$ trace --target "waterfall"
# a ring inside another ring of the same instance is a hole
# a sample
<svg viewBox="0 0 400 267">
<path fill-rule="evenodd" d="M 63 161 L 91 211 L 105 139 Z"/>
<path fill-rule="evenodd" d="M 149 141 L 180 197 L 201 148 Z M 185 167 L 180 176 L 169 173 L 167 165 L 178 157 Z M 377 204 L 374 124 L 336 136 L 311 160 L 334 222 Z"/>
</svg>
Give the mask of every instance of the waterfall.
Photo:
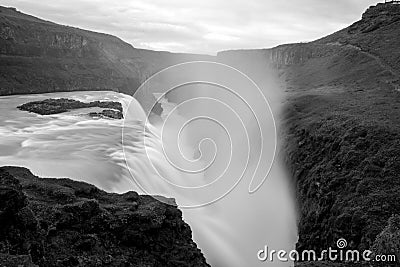
<svg viewBox="0 0 400 267">
<path fill-rule="evenodd" d="M 142 125 L 144 140 L 138 140 L 132 137 L 133 130 L 130 126 L 131 109 L 128 105 L 125 125 L 123 129 L 123 141 L 128 169 L 132 177 L 145 193 L 163 195 L 175 198 L 184 215 L 185 220 L 191 225 L 195 240 L 203 251 L 212 266 L 263 266 L 268 263 L 258 261 L 257 252 L 267 245 L 272 249 L 291 251 L 296 241 L 296 215 L 292 193 L 285 168 L 277 155 L 279 144 L 277 125 L 273 112 L 279 114 L 282 98 L 275 82 L 267 78 L 263 84 L 262 89 L 243 73 L 236 69 L 225 64 L 208 62 L 192 62 L 177 65 L 157 73 L 144 83 L 134 95 L 142 105 L 148 120 Z M 131 145 L 139 141 L 147 157 L 139 160 Z M 289 262 L 272 262 L 269 266 L 288 266 Z M 139 163 L 146 160 L 150 168 L 138 168 Z M 141 173 L 144 169 L 148 173 Z"/>
<path fill-rule="evenodd" d="M 262 92 L 254 91 L 254 84 L 231 68 L 216 64 L 205 63 L 198 65 L 182 65 L 153 77 L 141 87 L 149 92 L 135 96 L 138 100 L 129 96 L 112 92 L 75 92 L 22 96 L 0 97 L 2 116 L 0 120 L 0 131 L 2 135 L 0 142 L 0 164 L 29 167 L 34 174 L 44 177 L 66 177 L 91 183 L 107 191 L 122 192 L 133 190 L 143 194 L 160 195 L 174 198 L 182 211 L 185 221 L 191 226 L 194 239 L 213 267 L 274 266 L 289 266 L 289 262 L 259 262 L 256 253 L 266 245 L 275 250 L 285 249 L 290 252 L 296 241 L 296 215 L 292 193 L 284 167 L 276 156 L 279 140 L 273 114 L 280 108 L 280 95 L 276 96 L 275 83 L 263 84 Z M 93 119 L 77 111 L 49 116 L 41 116 L 21 111 L 14 107 L 29 101 L 63 97 L 84 101 L 107 100 L 119 101 L 124 105 L 125 120 Z M 160 104 L 161 112 L 154 108 L 157 99 Z M 265 94 L 271 105 L 264 101 L 261 94 Z"/>
</svg>

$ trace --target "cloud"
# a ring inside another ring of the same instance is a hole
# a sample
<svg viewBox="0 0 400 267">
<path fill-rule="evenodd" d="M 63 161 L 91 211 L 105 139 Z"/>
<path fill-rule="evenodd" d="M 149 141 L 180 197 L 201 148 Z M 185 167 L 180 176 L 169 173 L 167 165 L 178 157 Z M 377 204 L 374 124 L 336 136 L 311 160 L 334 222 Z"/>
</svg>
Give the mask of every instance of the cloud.
<svg viewBox="0 0 400 267">
<path fill-rule="evenodd" d="M 158 50 L 167 50 L 175 52 L 207 53 L 214 54 L 220 50 L 243 48 L 264 48 L 286 43 L 314 40 L 340 29 L 359 19 L 363 11 L 377 0 L 338 0 L 334 1 L 306 0 L 277 1 L 273 0 L 204 0 L 200 1 L 184 0 L 121 0 L 117 1 L 99 0 L 43 0 L 39 1 L 25 0 L 0 0 L 1 5 L 15 7 L 23 12 L 62 24 L 78 27 L 85 29 L 109 33 L 117 36 L 137 47 Z"/>
</svg>

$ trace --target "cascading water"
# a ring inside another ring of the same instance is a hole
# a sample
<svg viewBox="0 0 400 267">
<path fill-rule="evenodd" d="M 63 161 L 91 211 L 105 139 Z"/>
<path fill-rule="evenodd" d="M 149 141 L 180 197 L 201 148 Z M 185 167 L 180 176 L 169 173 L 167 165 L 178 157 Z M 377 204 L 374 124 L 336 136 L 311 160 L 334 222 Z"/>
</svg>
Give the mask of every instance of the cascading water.
<svg viewBox="0 0 400 267">
<path fill-rule="evenodd" d="M 184 69 L 174 69 L 155 78 L 143 88 L 151 92 L 150 96 L 162 96 L 162 114 L 154 115 L 148 98 L 138 95 L 139 100 L 144 108 L 132 97 L 112 92 L 77 92 L 5 97 L 0 98 L 1 108 L 0 129 L 2 136 L 0 143 L 0 165 L 26 166 L 38 175 L 46 177 L 68 177 L 89 182 L 107 191 L 121 192 L 135 190 L 141 193 L 173 197 L 183 210 L 184 218 L 192 227 L 194 238 L 213 267 L 274 266 L 290 266 L 289 262 L 260 262 L 256 253 L 265 246 L 277 250 L 284 249 L 288 251 L 292 249 L 296 240 L 295 211 L 290 188 L 284 168 L 273 154 L 276 138 L 271 115 L 260 100 L 259 96 L 250 89 L 251 83 L 240 78 L 234 79 L 231 70 L 220 72 L 222 65 L 213 66 L 200 64 L 193 67 L 186 65 Z M 72 98 L 83 101 L 106 100 L 121 101 L 126 112 L 124 121 L 103 119 L 95 120 L 81 114 L 82 110 L 56 115 L 42 116 L 20 111 L 15 107 L 28 101 L 60 97 Z M 281 97 L 272 92 L 268 97 L 278 103 Z M 249 189 L 253 190 L 259 186 L 254 194 L 249 194 Z M 234 90 L 235 95 L 228 89 L 240 87 Z M 188 77 L 188 73 L 194 73 L 195 77 Z M 269 84 L 267 89 L 271 89 L 275 84 Z M 189 79 L 195 83 L 186 83 Z M 260 131 L 264 134 L 260 140 Z"/>
<path fill-rule="evenodd" d="M 150 147 L 149 160 L 157 173 L 155 187 L 153 179 L 150 186 L 136 173 L 133 161 L 127 159 L 128 168 L 133 171 L 132 176 L 145 192 L 175 197 L 179 206 L 183 209 L 185 218 L 194 229 L 194 237 L 213 266 L 262 266 L 268 264 L 258 260 L 256 253 L 267 245 L 270 249 L 291 251 L 296 239 L 295 210 L 286 171 L 276 154 L 277 141 L 276 126 L 272 110 L 279 114 L 283 94 L 279 92 L 279 87 L 267 73 L 263 75 L 263 91 L 245 74 L 234 68 L 221 63 L 201 62 L 192 62 L 175 65 L 156 74 L 143 84 L 135 94 L 137 98 L 143 105 L 146 115 L 153 123 L 153 133 L 159 141 L 157 145 L 153 142 L 144 147 Z M 288 262 L 276 262 L 268 263 L 273 266 L 288 266 Z M 153 112 L 157 113 L 156 103 L 161 103 L 162 112 L 157 117 Z M 132 144 L 128 138 L 124 138 L 123 146 Z M 153 161 L 155 151 L 163 153 Z M 124 127 L 124 133 L 129 134 L 129 127 Z"/>
</svg>

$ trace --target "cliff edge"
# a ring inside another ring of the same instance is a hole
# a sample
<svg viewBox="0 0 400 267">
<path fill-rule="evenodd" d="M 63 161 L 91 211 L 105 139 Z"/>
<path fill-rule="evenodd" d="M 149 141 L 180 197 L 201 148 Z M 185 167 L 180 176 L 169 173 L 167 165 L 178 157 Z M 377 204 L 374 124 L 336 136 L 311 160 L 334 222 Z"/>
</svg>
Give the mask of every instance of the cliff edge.
<svg viewBox="0 0 400 267">
<path fill-rule="evenodd" d="M 279 67 L 286 86 L 288 100 L 284 115 L 285 121 L 287 162 L 295 179 L 300 206 L 299 239 L 297 246 L 298 250 L 317 249 L 333 246 L 338 239 L 343 238 L 347 240 L 349 249 L 357 249 L 361 251 L 368 249 L 384 254 L 394 254 L 399 255 L 398 236 L 387 241 L 384 247 L 380 238 L 393 220 L 399 216 L 400 190 L 399 176 L 400 170 L 400 121 L 399 117 L 400 103 L 400 37 L 400 5 L 388 3 L 370 7 L 363 15 L 361 20 L 342 30 L 311 43 L 294 45 L 285 56 L 295 55 L 302 59 L 292 64 L 281 64 Z M 387 263 L 383 266 L 397 266 L 399 258 L 396 263 Z M 299 56 L 300 50 L 308 52 Z"/>
<path fill-rule="evenodd" d="M 193 241 L 190 228 L 182 219 L 182 213 L 175 206 L 162 203 L 149 196 L 143 196 L 131 191 L 120 195 L 105 192 L 89 184 L 65 179 L 44 179 L 34 176 L 28 169 L 16 167 L 0 167 L 0 248 L 0 266 L 23 266 L 27 267 L 42 266 L 158 266 L 162 267 L 169 266 L 209 266 L 201 252 Z M 168 202 L 174 203 L 172 199 Z"/>
<path fill-rule="evenodd" d="M 400 239 L 398 234 L 388 234 L 400 215 L 400 115 L 400 5 L 392 3 L 373 5 L 362 15 L 361 19 L 346 28 L 313 42 L 283 45 L 269 49 L 227 51 L 217 54 L 222 58 L 251 58 L 253 63 L 261 61 L 275 68 L 280 78 L 287 97 L 282 115 L 283 121 L 283 135 L 286 139 L 282 149 L 286 156 L 287 165 L 291 172 L 296 189 L 299 206 L 299 239 L 297 245 L 297 250 L 320 250 L 336 246 L 336 241 L 342 238 L 346 239 L 348 244 L 347 248 L 361 251 L 369 249 L 382 254 L 397 254 L 397 261 L 393 263 L 386 262 L 383 266 L 398 266 L 400 251 L 399 247 Z M 305 263 L 298 266 L 352 266 L 348 263 L 341 265 L 318 263 Z"/>
</svg>

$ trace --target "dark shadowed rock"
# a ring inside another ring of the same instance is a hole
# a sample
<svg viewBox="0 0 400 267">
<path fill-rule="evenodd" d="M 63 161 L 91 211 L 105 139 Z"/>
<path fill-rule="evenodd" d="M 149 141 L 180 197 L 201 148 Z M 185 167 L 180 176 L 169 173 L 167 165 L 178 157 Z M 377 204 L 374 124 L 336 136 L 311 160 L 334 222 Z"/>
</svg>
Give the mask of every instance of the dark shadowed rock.
<svg viewBox="0 0 400 267">
<path fill-rule="evenodd" d="M 0 266 L 22 266 L 26 267 L 41 266 L 193 266 L 208 266 L 201 252 L 193 241 L 190 228 L 182 219 L 182 214 L 175 206 L 162 203 L 149 196 L 141 196 L 134 192 L 130 192 L 123 194 L 107 193 L 89 184 L 65 179 L 44 179 L 36 177 L 28 169 L 15 167 L 0 167 Z"/>
<path fill-rule="evenodd" d="M 123 113 L 117 110 L 104 110 L 101 112 L 90 112 L 88 115 L 93 118 L 105 118 L 118 119 L 122 119 L 123 117 Z"/>
<path fill-rule="evenodd" d="M 400 264 L 400 215 L 394 215 L 389 218 L 387 226 L 384 229 L 377 237 L 372 247 L 372 251 L 373 251 L 375 255 L 386 255 L 390 254 L 395 256 L 398 264 Z"/>
<path fill-rule="evenodd" d="M 123 119 L 123 109 L 121 103 L 112 101 L 104 101 L 82 102 L 77 100 L 62 98 L 59 99 L 47 99 L 40 101 L 35 101 L 26 103 L 19 106 L 18 107 L 20 110 L 27 111 L 42 115 L 46 115 L 57 114 L 66 112 L 77 109 L 86 108 L 106 108 L 100 112 L 90 112 L 88 115 L 93 118 Z"/>
<path fill-rule="evenodd" d="M 21 267 L 38 267 L 38 265 L 34 264 L 32 261 L 31 257 L 28 255 L 16 255 L 4 254 L 0 254 L 0 266 L 8 267 L 12 267 L 16 266 Z"/>
</svg>

